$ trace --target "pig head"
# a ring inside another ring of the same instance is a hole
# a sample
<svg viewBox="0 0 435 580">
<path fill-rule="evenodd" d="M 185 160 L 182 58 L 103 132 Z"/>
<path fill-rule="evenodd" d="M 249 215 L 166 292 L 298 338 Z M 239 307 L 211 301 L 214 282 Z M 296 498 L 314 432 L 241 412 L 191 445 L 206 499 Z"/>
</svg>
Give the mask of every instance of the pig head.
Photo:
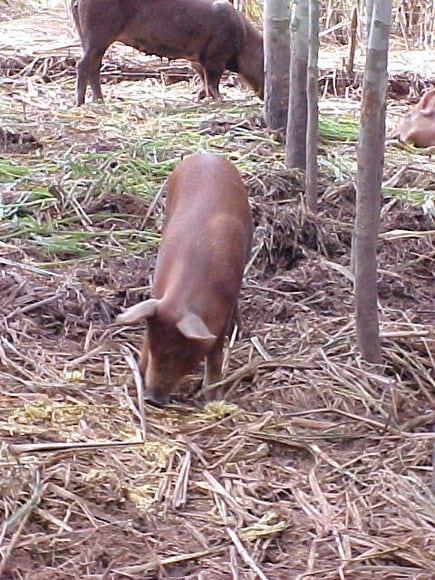
<svg viewBox="0 0 435 580">
<path fill-rule="evenodd" d="M 392 133 L 391 137 L 396 138 L 405 143 L 410 143 L 417 147 L 425 148 L 435 146 L 435 87 L 425 93 L 420 100 L 404 117 L 398 124 Z"/>
</svg>

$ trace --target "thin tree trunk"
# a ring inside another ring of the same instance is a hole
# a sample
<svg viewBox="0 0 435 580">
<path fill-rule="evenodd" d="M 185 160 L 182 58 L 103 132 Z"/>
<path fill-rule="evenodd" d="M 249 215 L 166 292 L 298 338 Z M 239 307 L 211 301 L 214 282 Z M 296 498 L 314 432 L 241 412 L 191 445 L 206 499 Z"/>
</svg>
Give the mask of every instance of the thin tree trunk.
<svg viewBox="0 0 435 580">
<path fill-rule="evenodd" d="M 350 40 L 349 52 L 348 71 L 349 75 L 352 75 L 354 71 L 354 64 L 356 45 L 357 32 L 358 22 L 358 13 L 357 4 L 355 5 L 352 12 L 349 41 Z"/>
<path fill-rule="evenodd" d="M 372 363 L 381 363 L 381 353 L 379 333 L 377 282 L 377 247 L 381 200 L 381 189 L 384 155 L 385 131 L 385 99 L 387 83 L 387 64 L 392 0 L 373 0 L 372 22 L 368 43 L 363 85 L 363 91 L 357 161 L 358 166 L 355 228 L 354 232 L 355 252 L 355 305 L 358 345 L 364 359 Z"/>
<path fill-rule="evenodd" d="M 366 0 L 366 24 L 367 42 L 368 44 L 369 39 L 372 22 L 374 4 L 376 0 Z"/>
<path fill-rule="evenodd" d="M 305 193 L 307 206 L 313 213 L 317 213 L 318 205 L 318 166 L 317 162 L 318 144 L 318 104 L 317 91 L 318 69 L 319 33 L 319 0 L 309 0 L 309 44 L 307 78 L 307 135 L 306 158 L 306 170 Z"/>
<path fill-rule="evenodd" d="M 361 12 L 362 13 L 365 5 L 366 11 L 366 47 L 368 47 L 368 44 L 372 22 L 373 4 L 374 0 L 360 0 Z M 355 227 L 352 233 L 351 247 L 350 264 L 349 268 L 352 274 L 355 274 L 355 245 L 356 247 L 355 238 Z M 363 37 L 363 29 L 361 29 L 361 37 Z"/>
<path fill-rule="evenodd" d="M 355 48 L 355 44 L 353 44 L 354 35 L 353 34 L 353 22 L 354 24 L 353 14 L 351 25 L 351 44 L 349 60 L 349 65 L 348 70 L 351 75 L 353 71 Z M 349 268 L 352 274 L 355 274 L 355 230 L 353 230 L 352 235 L 351 247 L 350 262 Z M 363 10 L 363 3 L 361 0 L 357 0 L 357 4 L 355 6 L 355 15 L 356 21 L 355 34 L 358 27 L 358 1 L 360 1 L 361 11 Z M 366 24 L 367 36 L 367 42 L 371 24 L 371 21 L 367 20 Z M 360 28 L 360 35 L 362 38 L 362 28 Z M 371 17 L 371 7 L 370 9 L 370 19 Z M 369 18 L 368 14 L 366 18 Z M 363 20 L 360 18 L 360 22 Z"/>
<path fill-rule="evenodd" d="M 264 40 L 265 62 L 265 120 L 268 127 L 274 130 L 285 130 L 287 123 L 289 87 L 290 45 L 290 13 L 288 0 L 265 0 L 264 7 Z"/>
<path fill-rule="evenodd" d="M 287 168 L 296 167 L 305 169 L 306 165 L 307 106 L 307 96 L 306 92 L 307 82 L 308 48 L 308 0 L 294 0 L 294 13 L 291 25 L 291 45 L 289 103 L 286 142 L 286 164 Z"/>
</svg>

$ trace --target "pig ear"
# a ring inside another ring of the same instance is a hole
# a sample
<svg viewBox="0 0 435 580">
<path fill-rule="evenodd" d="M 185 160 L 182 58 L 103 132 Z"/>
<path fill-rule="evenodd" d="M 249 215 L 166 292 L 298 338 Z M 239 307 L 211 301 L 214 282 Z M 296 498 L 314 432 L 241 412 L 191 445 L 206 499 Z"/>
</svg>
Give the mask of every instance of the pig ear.
<svg viewBox="0 0 435 580">
<path fill-rule="evenodd" d="M 216 340 L 216 336 L 212 334 L 200 317 L 195 314 L 188 312 L 183 317 L 176 325 L 177 329 L 187 338 L 193 340 L 197 340 L 205 343 L 209 342 L 213 342 Z"/>
<path fill-rule="evenodd" d="M 139 303 L 127 309 L 121 313 L 117 316 L 115 322 L 125 324 L 132 324 L 141 320 L 153 317 L 156 314 L 157 306 L 159 302 L 157 299 L 149 299 Z"/>
</svg>

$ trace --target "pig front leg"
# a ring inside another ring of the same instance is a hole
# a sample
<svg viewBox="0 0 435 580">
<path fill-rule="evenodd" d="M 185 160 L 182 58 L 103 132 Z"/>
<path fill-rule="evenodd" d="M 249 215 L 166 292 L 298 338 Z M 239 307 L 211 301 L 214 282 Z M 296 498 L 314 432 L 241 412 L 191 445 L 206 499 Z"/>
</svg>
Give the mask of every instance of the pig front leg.
<svg viewBox="0 0 435 580">
<path fill-rule="evenodd" d="M 197 101 L 199 102 L 208 96 L 207 80 L 205 71 L 203 67 L 200 63 L 192 62 L 191 64 L 192 68 L 196 71 L 200 78 L 201 82 L 201 87 L 197 94 Z"/>
<path fill-rule="evenodd" d="M 218 338 L 211 352 L 206 356 L 205 373 L 203 383 L 203 389 L 221 380 L 222 376 L 223 352 L 223 347 L 225 335 Z M 221 389 L 219 388 L 206 393 L 205 396 L 206 400 L 220 399 L 223 398 Z"/>
</svg>

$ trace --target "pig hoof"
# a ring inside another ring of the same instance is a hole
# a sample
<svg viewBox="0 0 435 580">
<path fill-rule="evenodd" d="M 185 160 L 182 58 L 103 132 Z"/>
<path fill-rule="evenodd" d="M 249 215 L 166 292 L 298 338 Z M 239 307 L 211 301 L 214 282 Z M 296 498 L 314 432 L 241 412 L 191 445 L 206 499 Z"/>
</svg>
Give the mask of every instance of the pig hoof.
<svg viewBox="0 0 435 580">
<path fill-rule="evenodd" d="M 223 401 L 225 398 L 225 392 L 223 388 L 219 387 L 212 389 L 203 393 L 203 400 L 207 403 L 213 401 Z"/>
<path fill-rule="evenodd" d="M 168 398 L 166 397 L 161 397 L 153 395 L 145 395 L 144 399 L 146 400 L 144 401 L 151 405 L 158 408 L 163 408 L 168 402 Z"/>
</svg>

